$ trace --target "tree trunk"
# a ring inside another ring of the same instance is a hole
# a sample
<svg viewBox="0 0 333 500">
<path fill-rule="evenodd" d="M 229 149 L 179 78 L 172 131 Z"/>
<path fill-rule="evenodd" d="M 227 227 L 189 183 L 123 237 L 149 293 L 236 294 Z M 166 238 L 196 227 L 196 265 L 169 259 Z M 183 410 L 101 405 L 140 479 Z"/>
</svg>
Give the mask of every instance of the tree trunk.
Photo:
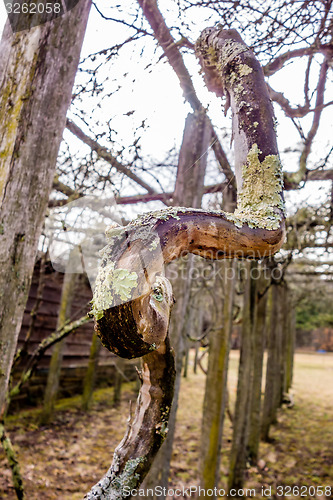
<svg viewBox="0 0 333 500">
<path fill-rule="evenodd" d="M 81 0 L 74 8 L 62 16 L 45 24 L 13 34 L 9 23 L 5 27 L 0 48 L 0 138 L 0 264 L 1 268 L 0 289 L 0 412 L 4 410 L 4 404 L 12 362 L 15 351 L 34 266 L 38 242 L 47 206 L 55 170 L 57 154 L 65 125 L 66 113 L 70 102 L 73 83 L 78 64 L 81 47 L 92 0 Z"/>
<path fill-rule="evenodd" d="M 188 376 L 189 355 L 190 353 L 190 344 L 188 340 L 186 338 L 185 343 L 185 353 L 183 365 L 183 378 L 187 378 Z"/>
<path fill-rule="evenodd" d="M 170 313 L 173 302 L 171 288 L 168 281 L 164 278 L 159 278 L 155 286 L 140 302 L 140 311 L 149 323 L 149 330 L 154 332 L 154 345 L 142 358 L 142 370 L 139 374 L 142 385 L 137 402 L 136 411 L 134 419 L 130 415 L 126 434 L 114 453 L 113 462 L 107 473 L 90 491 L 85 497 L 88 500 L 93 500 L 97 498 L 101 500 L 127 498 L 131 490 L 139 486 L 149 470 L 153 460 L 168 432 L 168 420 L 173 397 L 175 373 L 174 364 L 174 358 L 167 333 Z M 123 349 L 122 357 L 133 358 L 133 346 L 129 344 L 126 352 L 126 345 Z M 126 307 L 127 318 L 121 316 L 121 323 L 125 324 L 127 330 L 132 320 L 131 314 Z"/>
<path fill-rule="evenodd" d="M 197 374 L 198 359 L 200 344 L 198 340 L 196 343 L 195 341 L 195 353 L 194 357 L 193 372 L 195 374 Z"/>
<path fill-rule="evenodd" d="M 220 460 L 223 426 L 226 403 L 226 392 L 228 364 L 233 317 L 234 288 L 236 276 L 235 267 L 236 261 L 227 261 L 222 264 L 222 283 L 216 283 L 216 290 L 222 289 L 223 298 L 216 294 L 216 306 L 217 310 L 216 323 L 217 328 L 211 332 L 209 340 L 209 355 L 203 411 L 200 452 L 201 456 L 200 477 L 200 486 L 206 491 L 218 486 L 220 475 Z M 207 497 L 203 494 L 202 499 Z"/>
<path fill-rule="evenodd" d="M 203 112 L 197 112 L 187 115 L 182 143 L 179 157 L 173 203 L 176 206 L 183 206 L 187 207 L 200 208 L 203 194 L 204 178 L 206 170 L 208 150 L 211 137 L 211 132 L 208 123 L 207 118 Z"/>
<path fill-rule="evenodd" d="M 283 316 L 284 312 L 284 288 L 282 283 L 277 286 L 278 297 L 278 301 L 277 314 L 275 321 L 277 323 L 276 330 L 276 351 L 275 355 L 276 363 L 276 368 L 275 370 L 276 374 L 274 388 L 274 417 L 272 423 L 277 423 L 277 409 L 281 406 L 283 398 L 284 365 L 283 346 L 284 324 L 284 320 Z"/>
<path fill-rule="evenodd" d="M 248 453 L 251 463 L 255 464 L 257 461 L 260 441 L 261 421 L 261 412 L 263 361 L 264 354 L 265 338 L 266 315 L 267 309 L 267 294 L 268 281 L 264 275 L 265 269 L 264 265 L 257 268 L 259 273 L 256 300 L 256 306 L 254 322 L 254 343 L 253 366 L 253 376 L 252 395 L 250 417 L 250 427 L 248 445 Z"/>
<path fill-rule="evenodd" d="M 52 354 L 49 368 L 46 387 L 44 395 L 43 408 L 41 414 L 40 421 L 42 425 L 48 424 L 52 419 L 56 399 L 58 392 L 64 345 L 66 340 L 64 339 L 55 344 Z M 58 315 L 57 326 L 57 330 L 61 329 L 71 317 L 71 310 L 77 278 L 77 274 L 65 273 L 62 289 L 60 306 Z"/>
<path fill-rule="evenodd" d="M 176 354 L 176 377 L 173 404 L 170 415 L 167 437 L 145 482 L 145 487 L 153 487 L 157 485 L 167 488 L 168 484 L 174 437 L 176 425 L 176 418 L 181 380 L 181 376 L 186 340 L 184 335 L 185 329 L 185 320 L 189 304 L 191 287 L 191 269 L 195 262 L 191 254 L 186 261 L 174 264 L 169 273 L 175 274 L 175 279 L 170 279 L 173 285 L 176 302 L 170 322 L 170 340 Z M 198 112 L 187 115 L 184 132 L 179 158 L 175 188 L 174 203 L 178 205 L 201 207 L 201 202 L 210 136 L 210 131 L 207 127 L 206 117 L 203 113 Z"/>
<path fill-rule="evenodd" d="M 289 297 L 288 289 L 287 284 L 283 281 L 280 288 L 280 304 L 281 326 L 281 348 L 280 371 L 280 400 L 279 407 L 283 401 L 286 384 L 286 378 L 287 356 L 288 333 L 290 320 L 290 309 L 288 301 Z"/>
<path fill-rule="evenodd" d="M 12 369 L 15 367 L 16 363 L 22 363 L 24 359 L 26 359 L 28 355 L 28 347 L 30 339 L 35 327 L 35 323 L 38 315 L 38 311 L 43 301 L 43 294 L 45 283 L 46 277 L 45 270 L 46 256 L 44 252 L 40 260 L 39 276 L 37 289 L 36 296 L 36 300 L 30 314 L 30 320 L 28 330 L 25 337 L 24 342 L 21 348 L 16 351 L 13 363 Z"/>
<path fill-rule="evenodd" d="M 254 345 L 254 326 L 256 293 L 256 281 L 252 277 L 252 271 L 258 267 L 257 262 L 247 262 L 245 267 L 246 273 L 243 312 L 241 342 L 236 405 L 233 424 L 233 434 L 228 483 L 229 490 L 232 488 L 238 489 L 243 487 L 244 477 L 244 473 L 248 456 L 248 452 L 247 448 L 248 444 L 251 406 L 253 385 L 253 367 Z"/>
<path fill-rule="evenodd" d="M 296 313 L 291 294 L 289 289 L 288 299 L 289 305 L 288 315 L 288 319 L 286 345 L 286 372 L 284 392 L 288 393 L 292 385 L 293 377 L 294 352 L 295 348 L 296 321 Z"/>
<path fill-rule="evenodd" d="M 271 296 L 271 302 L 269 324 L 267 361 L 266 376 L 264 402 L 263 409 L 261 431 L 261 436 L 263 440 L 268 441 L 270 426 L 276 422 L 276 403 L 280 374 L 280 369 L 278 359 L 279 327 L 279 292 L 277 284 L 273 283 L 270 290 Z"/>
<path fill-rule="evenodd" d="M 204 316 L 203 318 L 204 310 L 204 304 L 200 304 L 200 299 L 201 298 L 197 297 L 196 302 L 197 306 L 196 310 L 197 318 L 196 317 L 197 325 L 197 336 L 198 340 L 195 340 L 195 352 L 193 368 L 193 373 L 197 375 L 198 365 L 198 360 L 200 352 L 200 339 L 202 338 L 203 334 L 203 322 Z"/>
<path fill-rule="evenodd" d="M 289 389 L 291 388 L 293 364 L 295 332 L 294 326 L 295 310 L 293 303 L 292 294 L 290 289 L 286 283 L 284 283 L 283 292 L 283 314 L 282 318 L 283 322 L 283 337 L 282 354 L 283 358 L 282 387 L 282 397 L 284 397 L 284 393 L 288 393 Z"/>
<path fill-rule="evenodd" d="M 82 404 L 82 410 L 87 411 L 91 408 L 92 398 L 96 376 L 96 372 L 98 365 L 99 356 L 100 350 L 102 345 L 99 339 L 95 333 L 93 333 L 88 364 L 87 370 L 85 376 L 83 385 Z"/>
<path fill-rule="evenodd" d="M 216 280 L 216 290 L 222 289 L 222 298 L 216 292 L 216 301 L 215 306 L 217 311 L 216 324 L 217 330 L 212 332 L 209 339 L 209 356 L 205 390 L 201 436 L 200 485 L 204 490 L 213 489 L 218 486 L 222 437 L 223 431 L 224 416 L 228 402 L 227 385 L 228 365 L 233 317 L 234 289 L 236 278 L 236 261 L 232 264 L 224 263 L 221 268 L 223 272 L 221 281 Z M 227 189 L 223 194 L 222 208 L 231 212 L 235 210 L 236 202 L 233 189 Z"/>
</svg>

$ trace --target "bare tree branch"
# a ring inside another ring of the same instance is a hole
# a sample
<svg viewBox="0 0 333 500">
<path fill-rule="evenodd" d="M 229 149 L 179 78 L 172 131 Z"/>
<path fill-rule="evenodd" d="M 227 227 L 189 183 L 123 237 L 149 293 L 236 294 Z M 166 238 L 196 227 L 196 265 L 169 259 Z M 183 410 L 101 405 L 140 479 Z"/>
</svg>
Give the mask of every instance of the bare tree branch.
<svg viewBox="0 0 333 500">
<path fill-rule="evenodd" d="M 305 105 L 309 107 L 310 107 L 309 90 L 309 81 L 311 65 L 313 60 L 313 56 L 312 55 L 308 58 L 308 62 L 305 75 L 304 88 L 304 93 Z"/>
<path fill-rule="evenodd" d="M 298 106 L 294 108 L 290 105 L 289 101 L 282 92 L 277 92 L 267 83 L 268 88 L 270 97 L 273 101 L 278 103 L 284 111 L 287 116 L 291 118 L 301 118 L 312 112 L 316 113 L 320 112 L 325 108 L 333 104 L 333 100 L 327 103 L 322 103 L 315 106 L 315 108 L 311 108 L 307 102 L 304 106 Z"/>
<path fill-rule="evenodd" d="M 204 111 L 202 104 L 198 98 L 189 72 L 186 67 L 181 53 L 179 49 L 179 45 L 174 40 L 158 7 L 156 0 L 137 0 L 142 10 L 154 33 L 156 39 L 163 50 L 165 55 L 178 78 L 182 89 L 184 97 L 189 103 L 194 111 Z M 230 165 L 216 134 L 212 124 L 209 119 L 209 124 L 211 128 L 212 142 L 212 146 L 217 160 L 223 172 L 230 183 L 233 189 L 235 189 L 235 179 Z"/>
<path fill-rule="evenodd" d="M 8 401 L 13 397 L 17 395 L 20 391 L 22 386 L 30 379 L 34 372 L 36 368 L 39 361 L 44 354 L 46 350 L 53 346 L 53 345 L 66 337 L 71 333 L 84 324 L 93 320 L 89 315 L 85 315 L 77 320 L 70 322 L 54 332 L 42 341 L 37 347 L 30 359 L 27 367 L 22 373 L 20 379 L 17 383 L 9 392 L 7 399 Z"/>
<path fill-rule="evenodd" d="M 103 159 L 109 163 L 118 171 L 124 174 L 145 189 L 148 193 L 152 194 L 156 191 L 127 167 L 123 165 L 112 155 L 108 149 L 101 145 L 96 141 L 92 139 L 88 136 L 74 123 L 67 119 L 66 126 L 73 134 L 86 144 L 94 151 L 96 152 L 99 157 Z"/>
<path fill-rule="evenodd" d="M 307 170 L 306 175 L 307 180 L 314 181 L 324 181 L 329 180 L 333 181 L 333 169 L 329 169 L 331 170 Z"/>
<path fill-rule="evenodd" d="M 202 105 L 196 94 L 191 77 L 184 63 L 181 53 L 177 44 L 171 35 L 169 29 L 166 24 L 164 18 L 158 8 L 157 1 L 155 0 L 137 0 L 154 33 L 156 39 L 163 50 L 171 66 L 179 79 L 181 87 L 183 91 L 185 99 L 189 102 L 193 110 L 197 111 L 201 110 Z"/>
<path fill-rule="evenodd" d="M 130 196 L 116 197 L 117 204 L 133 204 L 141 202 L 145 202 L 156 201 L 156 200 L 169 203 L 174 197 L 174 193 L 170 192 L 166 192 L 164 193 L 159 193 L 139 195 Z M 214 185 L 204 186 L 203 190 L 203 194 L 214 193 L 224 191 L 222 190 L 226 188 L 227 184 L 226 182 L 222 182 Z"/>
<path fill-rule="evenodd" d="M 305 142 L 303 151 L 301 155 L 300 162 L 300 174 L 305 173 L 306 167 L 307 159 L 310 153 L 313 140 L 318 130 L 319 126 L 320 119 L 323 108 L 326 79 L 328 68 L 328 61 L 326 58 L 321 65 L 319 77 L 316 92 L 317 92 L 315 109 L 313 119 L 312 125 Z"/>
<path fill-rule="evenodd" d="M 153 201 L 161 201 L 169 206 L 174 196 L 174 192 L 164 192 L 160 193 L 157 193 L 127 196 L 116 196 L 115 199 L 118 205 L 123 205 L 141 203 L 145 203 Z M 333 181 L 333 169 L 326 170 L 307 170 L 305 176 L 307 181 Z M 60 207 L 75 199 L 84 195 L 76 192 L 69 187 L 64 185 L 68 191 L 68 193 L 72 193 L 68 199 L 59 200 L 51 199 L 49 202 L 49 208 Z M 292 180 L 293 173 L 289 172 L 284 172 L 284 190 L 288 191 L 300 188 L 300 183 Z M 228 185 L 227 181 L 220 183 L 204 186 L 203 190 L 203 194 L 215 193 L 222 192 Z M 61 189 L 61 192 L 66 191 Z"/>
<path fill-rule="evenodd" d="M 61 182 L 58 180 L 58 176 L 56 176 L 53 181 L 53 189 L 62 193 L 69 197 L 77 194 L 77 192 L 65 184 Z"/>
<path fill-rule="evenodd" d="M 280 55 L 270 62 L 263 67 L 263 69 L 265 76 L 271 76 L 282 68 L 286 62 L 293 58 L 302 57 L 302 56 L 311 55 L 318 53 L 324 54 L 328 59 L 333 57 L 333 48 L 332 44 L 328 43 L 320 45 L 308 47 L 292 50 Z"/>
</svg>

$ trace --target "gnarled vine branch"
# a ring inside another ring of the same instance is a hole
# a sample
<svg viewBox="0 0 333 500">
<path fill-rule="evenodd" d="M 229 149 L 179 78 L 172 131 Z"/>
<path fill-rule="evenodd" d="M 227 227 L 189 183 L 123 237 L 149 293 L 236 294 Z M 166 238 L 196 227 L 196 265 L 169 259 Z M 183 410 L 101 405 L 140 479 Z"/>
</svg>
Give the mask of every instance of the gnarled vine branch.
<svg viewBox="0 0 333 500">
<path fill-rule="evenodd" d="M 163 277 L 163 265 L 187 253 L 193 253 L 211 259 L 239 257 L 261 258 L 275 253 L 282 245 L 285 233 L 282 191 L 282 176 L 276 141 L 274 115 L 261 66 L 235 30 L 205 29 L 196 44 L 196 52 L 201 62 L 208 88 L 221 96 L 225 94 L 232 110 L 236 176 L 238 191 L 237 209 L 234 214 L 181 207 L 162 210 L 140 217 L 125 227 L 112 227 L 107 232 L 109 244 L 105 247 L 94 294 L 93 309 L 96 321 L 95 328 L 103 343 L 109 350 L 127 358 L 143 356 L 142 386 L 139 397 L 134 422 L 130 424 L 127 435 L 116 450 L 113 463 L 107 474 L 85 498 L 119 499 L 142 482 L 167 431 L 167 421 L 173 393 L 174 365 L 167 335 L 169 317 L 173 299 L 171 287 L 167 279 Z"/>
</svg>

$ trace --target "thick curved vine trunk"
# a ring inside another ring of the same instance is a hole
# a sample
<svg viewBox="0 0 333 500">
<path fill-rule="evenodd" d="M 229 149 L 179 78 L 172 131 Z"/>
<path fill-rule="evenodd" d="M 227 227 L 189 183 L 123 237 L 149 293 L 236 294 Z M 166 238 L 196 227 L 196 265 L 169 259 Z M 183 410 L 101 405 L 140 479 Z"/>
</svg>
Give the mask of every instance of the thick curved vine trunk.
<svg viewBox="0 0 333 500">
<path fill-rule="evenodd" d="M 208 87 L 219 95 L 226 95 L 232 109 L 236 175 L 238 188 L 237 210 L 232 214 L 181 207 L 162 210 L 140 217 L 125 227 L 114 227 L 107 231 L 108 244 L 104 251 L 94 294 L 93 309 L 96 321 L 96 331 L 105 346 L 111 351 L 128 358 L 144 356 L 143 384 L 139 396 L 135 421 L 115 454 L 114 462 L 104 479 L 92 489 L 86 498 L 126 498 L 125 486 L 135 488 L 142 482 L 163 439 L 167 425 L 168 413 L 172 398 L 174 374 L 173 356 L 169 348 L 167 332 L 172 301 L 172 292 L 168 281 L 163 276 L 163 265 L 189 252 L 210 259 L 241 257 L 260 258 L 275 253 L 282 245 L 285 231 L 284 223 L 281 168 L 274 129 L 275 120 L 260 64 L 235 31 L 208 27 L 201 35 L 196 45 L 196 51 L 203 67 Z"/>
<path fill-rule="evenodd" d="M 173 391 L 175 375 L 174 358 L 167 335 L 167 331 L 170 312 L 173 302 L 172 292 L 168 280 L 161 277 L 158 281 L 159 295 L 153 290 L 144 297 L 145 312 L 151 320 L 151 325 L 154 330 L 154 336 L 157 347 L 152 347 L 150 352 L 143 356 L 142 364 L 143 368 L 139 375 L 142 384 L 137 403 L 135 417 L 133 421 L 130 415 L 127 431 L 122 441 L 115 451 L 112 465 L 106 475 L 91 490 L 85 497 L 86 500 L 99 499 L 119 499 L 129 497 L 129 492 L 140 484 L 146 475 L 155 456 L 166 436 L 168 428 L 168 419 L 173 397 Z M 122 353 L 123 357 L 133 357 L 132 348 L 123 347 Z M 127 323 L 122 323 L 125 331 Z"/>
<path fill-rule="evenodd" d="M 130 417 L 126 434 L 115 451 L 112 465 L 107 473 L 91 490 L 85 497 L 86 500 L 99 499 L 119 499 L 129 497 L 131 490 L 138 487 L 147 473 L 153 459 L 165 438 L 167 431 L 168 417 L 172 402 L 174 378 L 175 376 L 173 355 L 168 340 L 157 350 L 143 357 L 142 385 L 137 404 L 135 417 L 133 423 Z"/>
</svg>

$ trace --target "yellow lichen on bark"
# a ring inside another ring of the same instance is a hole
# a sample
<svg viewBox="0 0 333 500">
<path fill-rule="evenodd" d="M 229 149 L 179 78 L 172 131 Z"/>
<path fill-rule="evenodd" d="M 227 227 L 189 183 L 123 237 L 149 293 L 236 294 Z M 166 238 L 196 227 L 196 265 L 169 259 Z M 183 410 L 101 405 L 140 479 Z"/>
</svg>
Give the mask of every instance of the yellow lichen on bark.
<svg viewBox="0 0 333 500">
<path fill-rule="evenodd" d="M 251 227 L 259 227 L 273 230 L 278 228 L 282 219 L 284 209 L 284 205 L 282 197 L 283 183 L 280 160 L 278 155 L 268 155 L 261 163 L 259 157 L 260 151 L 257 144 L 253 144 L 247 156 L 247 160 L 245 164 L 242 168 L 242 175 L 243 181 L 241 189 L 238 195 L 238 203 L 234 216 Z"/>
<path fill-rule="evenodd" d="M 103 311 L 120 303 L 128 301 L 132 299 L 132 291 L 138 286 L 138 277 L 136 272 L 131 272 L 126 269 L 115 269 L 115 264 L 112 262 L 103 267 L 101 267 L 98 275 L 94 292 L 93 307 L 94 316 L 101 317 Z"/>
</svg>

